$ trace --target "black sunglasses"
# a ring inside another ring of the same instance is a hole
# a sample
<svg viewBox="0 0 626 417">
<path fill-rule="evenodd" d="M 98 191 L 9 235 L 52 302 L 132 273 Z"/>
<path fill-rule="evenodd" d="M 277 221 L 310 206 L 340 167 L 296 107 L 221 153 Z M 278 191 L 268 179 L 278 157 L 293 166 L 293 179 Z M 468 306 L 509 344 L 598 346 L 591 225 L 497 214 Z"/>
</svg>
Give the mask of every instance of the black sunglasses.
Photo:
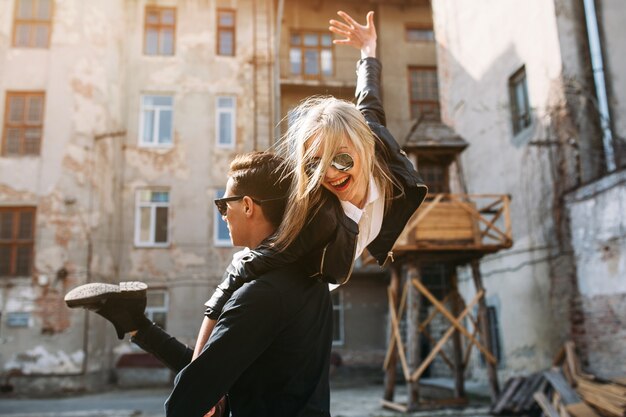
<svg viewBox="0 0 626 417">
<path fill-rule="evenodd" d="M 227 207 L 228 209 L 227 203 L 233 201 L 237 201 L 242 199 L 246 196 L 242 195 L 240 196 L 236 196 L 226 197 L 213 200 L 221 216 L 227 216 Z M 255 204 L 261 205 L 262 203 L 284 199 L 286 197 L 281 197 L 266 199 L 258 199 L 248 196 Z"/>
<path fill-rule="evenodd" d="M 354 164 L 354 160 L 350 154 L 346 153 L 341 153 L 334 156 L 332 160 L 330 165 L 339 171 L 346 172 L 353 168 Z M 314 158 L 307 163 L 306 170 L 309 175 L 313 175 L 313 174 L 318 167 L 321 160 L 321 158 Z"/>
</svg>

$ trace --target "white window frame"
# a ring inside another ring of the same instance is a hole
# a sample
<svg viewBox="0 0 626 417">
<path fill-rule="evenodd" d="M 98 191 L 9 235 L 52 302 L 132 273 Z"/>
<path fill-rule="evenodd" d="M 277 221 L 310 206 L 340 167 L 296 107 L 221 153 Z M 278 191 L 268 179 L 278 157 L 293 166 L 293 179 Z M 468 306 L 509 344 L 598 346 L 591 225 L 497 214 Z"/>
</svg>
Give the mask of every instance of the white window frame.
<svg viewBox="0 0 626 417">
<path fill-rule="evenodd" d="M 220 95 L 216 97 L 215 104 L 215 142 L 217 148 L 226 149 L 234 149 L 236 141 L 236 119 L 237 97 L 233 95 Z M 220 115 L 224 113 L 231 114 L 231 139 L 229 143 L 220 143 L 220 129 L 221 125 L 220 120 Z M 233 104 L 232 108 L 224 108 L 219 106 L 219 101 L 224 98 L 233 99 Z"/>
<path fill-rule="evenodd" d="M 345 343 L 345 325 L 344 323 L 345 319 L 344 296 L 344 292 L 336 288 L 331 294 L 331 301 L 333 294 L 337 293 L 339 301 L 339 304 L 337 305 L 333 302 L 333 314 L 338 310 L 339 318 L 339 330 L 338 328 L 339 339 L 337 340 L 333 339 L 332 346 L 343 346 Z"/>
<path fill-rule="evenodd" d="M 221 219 L 221 215 L 216 207 L 213 203 L 214 219 L 214 223 L 213 221 L 214 227 L 214 245 L 217 247 L 233 247 L 232 240 L 231 242 L 230 236 L 226 239 L 220 239 L 219 234 L 219 223 Z M 215 198 L 221 198 L 225 193 L 225 189 L 221 188 L 216 190 L 214 194 Z"/>
<path fill-rule="evenodd" d="M 140 147 L 163 148 L 169 148 L 173 147 L 174 137 L 173 138 L 174 130 L 174 97 L 172 94 L 164 93 L 146 93 L 140 95 L 140 109 L 139 132 L 138 142 Z M 160 117 L 161 111 L 170 109 L 172 117 L 170 136 L 172 142 L 168 143 L 158 143 Z M 144 142 L 144 118 L 145 110 L 155 110 L 155 115 L 153 123 L 153 136 L 150 142 Z M 172 102 L 171 106 L 157 105 L 144 105 L 144 97 L 167 97 L 171 98 Z"/>
<path fill-rule="evenodd" d="M 144 312 L 146 316 L 150 321 L 154 321 L 154 313 L 165 313 L 166 317 L 166 323 L 167 323 L 169 312 L 169 292 L 165 289 L 155 289 L 153 290 L 147 290 L 151 293 L 162 293 L 164 296 L 164 304 L 162 307 L 158 307 L 146 305 Z"/>
<path fill-rule="evenodd" d="M 135 193 L 135 225 L 134 241 L 135 247 L 150 248 L 164 248 L 170 246 L 170 202 L 171 192 L 167 189 L 138 189 Z M 155 242 L 156 220 L 156 207 L 168 207 L 168 219 L 167 242 Z M 146 207 L 151 208 L 150 215 L 150 235 L 151 237 L 149 242 L 144 242 L 140 241 L 141 227 L 141 208 Z M 145 191 L 156 192 L 168 192 L 168 203 L 156 202 L 140 202 L 140 194 Z"/>
</svg>

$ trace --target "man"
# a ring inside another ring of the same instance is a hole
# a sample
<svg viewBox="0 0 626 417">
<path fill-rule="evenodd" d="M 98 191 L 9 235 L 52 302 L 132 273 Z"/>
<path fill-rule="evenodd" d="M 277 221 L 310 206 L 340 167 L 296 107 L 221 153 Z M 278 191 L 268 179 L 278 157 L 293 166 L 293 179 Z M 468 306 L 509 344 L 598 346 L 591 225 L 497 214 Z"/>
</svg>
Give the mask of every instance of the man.
<svg viewBox="0 0 626 417">
<path fill-rule="evenodd" d="M 90 308 L 111 321 L 120 337 L 133 330 L 133 341 L 179 372 L 175 388 L 166 403 L 166 416 L 203 417 L 226 393 L 232 416 L 329 416 L 329 397 L 328 374 L 332 334 L 332 306 L 327 285 L 310 277 L 295 264 L 262 275 L 236 291 L 227 303 L 200 356 L 191 363 L 191 350 L 175 340 L 145 318 L 145 283 L 124 283 L 119 286 L 104 284 L 87 284 L 67 293 L 66 300 L 68 306 Z M 282 220 L 289 183 L 281 182 L 279 172 L 280 158 L 268 153 L 251 153 L 236 158 L 231 164 L 225 196 L 215 202 L 228 225 L 233 245 L 254 248 L 270 239 Z"/>
</svg>

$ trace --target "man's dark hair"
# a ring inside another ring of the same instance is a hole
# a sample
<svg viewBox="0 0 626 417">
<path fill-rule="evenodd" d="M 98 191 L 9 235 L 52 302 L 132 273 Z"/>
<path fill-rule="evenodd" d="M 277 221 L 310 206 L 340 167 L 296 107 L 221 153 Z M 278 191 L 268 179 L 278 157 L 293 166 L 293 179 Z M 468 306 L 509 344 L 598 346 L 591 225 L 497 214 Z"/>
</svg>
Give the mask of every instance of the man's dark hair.
<svg viewBox="0 0 626 417">
<path fill-rule="evenodd" d="M 275 227 L 279 226 L 283 218 L 290 186 L 290 180 L 284 177 L 282 168 L 284 161 L 281 157 L 269 152 L 253 152 L 237 156 L 231 163 L 228 175 L 233 181 L 233 192 L 239 195 L 245 195 L 259 200 L 276 199 L 261 203 L 261 207 L 266 218 Z"/>
</svg>

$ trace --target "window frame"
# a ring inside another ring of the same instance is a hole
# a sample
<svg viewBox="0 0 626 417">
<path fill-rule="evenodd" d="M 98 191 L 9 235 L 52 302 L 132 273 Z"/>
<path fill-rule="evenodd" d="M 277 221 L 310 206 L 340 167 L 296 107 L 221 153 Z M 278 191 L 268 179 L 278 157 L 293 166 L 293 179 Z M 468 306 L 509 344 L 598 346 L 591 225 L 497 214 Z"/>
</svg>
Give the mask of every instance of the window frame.
<svg viewBox="0 0 626 417">
<path fill-rule="evenodd" d="M 230 233 L 227 239 L 221 239 L 219 235 L 219 228 L 220 222 L 225 222 L 221 219 L 221 215 L 214 203 L 213 206 L 213 236 L 214 247 L 232 248 L 234 246 L 230 237 Z M 226 193 L 225 188 L 217 188 L 214 193 L 215 198 L 221 198 Z"/>
<path fill-rule="evenodd" d="M 46 108 L 46 96 L 45 91 L 6 91 L 5 98 L 5 106 L 1 155 L 3 157 L 27 157 L 40 156 L 43 137 L 44 135 L 44 124 Z M 40 97 L 42 102 L 41 117 L 38 124 L 28 124 L 26 121 L 28 111 L 27 104 L 27 100 L 31 97 Z M 24 97 L 23 120 L 18 124 L 11 125 L 9 119 L 10 103 L 10 99 L 16 97 Z M 25 129 L 40 128 L 39 144 L 37 153 L 24 153 Z M 15 128 L 20 130 L 20 149 L 19 153 L 7 153 L 8 129 Z"/>
<path fill-rule="evenodd" d="M 215 101 L 215 146 L 220 149 L 227 149 L 231 150 L 235 148 L 237 140 L 236 128 L 237 124 L 236 122 L 237 116 L 237 96 L 225 94 L 223 95 L 217 95 Z M 229 143 L 220 143 L 220 138 L 221 122 L 220 117 L 222 113 L 231 114 L 231 139 Z M 233 100 L 233 104 L 232 108 L 219 107 L 219 101 L 224 98 L 228 98 Z"/>
<path fill-rule="evenodd" d="M 144 93 L 140 95 L 140 110 L 139 131 L 138 144 L 140 147 L 151 148 L 170 148 L 174 146 L 174 95 L 166 93 Z M 160 128 L 159 127 L 161 111 L 167 107 L 163 106 L 155 106 L 151 105 L 144 108 L 144 97 L 166 97 L 171 98 L 171 103 L 170 107 L 171 115 L 171 120 L 170 135 L 171 141 L 168 143 L 159 143 L 158 140 Z M 145 120 L 145 110 L 151 107 L 155 112 L 155 117 L 153 123 L 153 133 L 152 142 L 144 142 Z"/>
<path fill-rule="evenodd" d="M 339 339 L 335 339 L 333 334 L 332 346 L 345 346 L 345 311 L 344 296 L 344 292 L 338 288 L 331 291 L 331 299 L 333 311 L 333 324 L 334 322 L 334 315 L 337 311 L 338 316 L 339 330 L 338 328 Z M 335 304 L 335 301 L 333 297 L 334 294 L 337 294 L 338 304 Z"/>
<path fill-rule="evenodd" d="M 171 212 L 171 191 L 167 188 L 141 188 L 135 190 L 135 210 L 134 233 L 134 246 L 137 248 L 168 248 L 171 244 L 171 218 L 170 220 Z M 156 226 L 156 207 L 167 207 L 167 238 L 166 242 L 155 242 Z M 141 208 L 150 207 L 150 241 L 144 242 L 140 241 L 141 229 Z M 150 202 L 146 203 L 140 201 L 142 191 L 159 192 L 168 192 L 168 203 L 158 202 Z"/>
<path fill-rule="evenodd" d="M 326 31 L 315 29 L 291 29 L 289 35 L 288 62 L 289 60 L 289 75 L 294 76 L 301 77 L 305 79 L 321 79 L 334 77 L 336 73 L 335 52 L 334 45 L 332 42 L 332 36 Z M 305 51 L 310 49 L 314 49 L 318 51 L 318 74 L 306 74 L 305 69 L 306 68 Z M 331 60 L 332 68 L 330 74 L 324 74 L 322 66 L 322 50 L 329 50 L 331 55 Z M 300 73 L 296 73 L 292 72 L 292 68 L 291 53 L 292 49 L 298 49 L 301 51 L 300 62 Z M 304 45 L 304 34 L 315 34 L 318 38 L 318 42 L 316 47 L 308 46 Z M 330 36 L 331 42 L 329 46 L 323 46 L 321 41 L 322 35 L 326 35 Z M 298 34 L 301 40 L 299 45 L 294 45 L 292 42 L 292 38 L 294 34 Z"/>
<path fill-rule="evenodd" d="M 508 80 L 509 102 L 510 106 L 511 126 L 513 134 L 515 137 L 532 125 L 532 115 L 528 90 L 528 80 L 525 68 L 525 65 L 523 65 L 511 75 Z M 522 87 L 525 109 L 524 113 L 520 113 L 520 110 L 517 105 L 517 90 L 520 86 Z"/>
<path fill-rule="evenodd" d="M 54 9 L 54 0 L 49 0 L 50 6 L 49 19 L 38 19 L 32 17 L 28 19 L 18 18 L 19 3 L 23 0 L 14 0 L 14 6 L 13 23 L 11 45 L 12 48 L 22 48 L 45 49 L 49 49 L 53 25 Z M 33 33 L 33 26 L 38 26 L 39 25 L 43 25 L 48 27 L 48 34 L 45 46 L 34 45 L 32 33 Z M 19 24 L 27 25 L 30 27 L 29 38 L 29 45 L 16 45 L 17 35 L 17 28 Z M 32 6 L 32 16 L 36 16 L 39 6 L 39 5 L 42 0 L 34 0 Z"/>
<path fill-rule="evenodd" d="M 413 112 L 413 106 L 416 105 L 419 111 L 422 105 L 436 107 L 437 111 L 436 114 L 432 113 L 425 113 L 420 110 L 420 114 L 425 115 L 434 114 L 435 118 L 429 118 L 424 120 L 441 121 L 441 110 L 439 89 L 438 82 L 438 72 L 436 66 L 423 66 L 409 65 L 407 69 L 408 94 L 409 102 L 409 117 L 412 121 L 414 119 Z M 412 95 L 413 88 L 412 77 L 412 72 L 421 72 L 431 72 L 435 74 L 437 81 L 437 91 L 438 99 L 434 100 L 414 99 Z"/>
<path fill-rule="evenodd" d="M 176 55 L 176 40 L 177 18 L 177 7 L 170 7 L 150 5 L 146 5 L 144 11 L 144 18 L 143 55 L 151 57 L 170 57 Z M 151 29 L 156 29 L 158 37 L 157 46 L 157 53 L 153 54 L 148 53 L 147 48 L 147 36 L 149 27 Z M 161 31 L 164 29 L 172 29 L 172 50 L 171 54 L 162 53 L 162 44 L 163 44 Z M 173 11 L 173 24 L 163 24 L 161 21 L 163 11 Z M 148 23 L 148 12 L 159 12 L 159 23 Z"/>
<path fill-rule="evenodd" d="M 404 37 L 406 42 L 410 44 L 435 43 L 435 34 L 433 25 L 419 24 L 415 24 L 409 23 L 405 24 Z M 413 40 L 409 38 L 409 32 L 410 30 L 424 31 L 428 31 L 432 33 L 432 39 L 423 39 Z"/>
<path fill-rule="evenodd" d="M 10 255 L 9 273 L 5 275 L 0 275 L 0 277 L 27 277 L 32 276 L 34 272 L 35 250 L 36 223 L 37 219 L 37 208 L 34 206 L 0 206 L 0 213 L 8 212 L 13 214 L 11 238 L 5 240 L 0 238 L 0 246 L 8 246 L 10 251 Z M 16 220 L 16 213 L 28 212 L 32 213 L 31 228 L 31 236 L 27 239 L 22 239 L 18 238 L 19 226 L 20 222 Z M 22 246 L 30 246 L 30 263 L 28 273 L 24 275 L 17 273 L 17 249 Z"/>
<path fill-rule="evenodd" d="M 159 326 L 164 330 L 166 330 L 166 325 L 168 320 L 169 312 L 169 292 L 164 288 L 156 288 L 152 289 L 148 289 L 148 294 L 161 293 L 164 295 L 164 306 L 160 307 L 149 306 L 147 302 L 144 311 L 145 315 L 150 321 L 154 322 L 154 313 L 165 313 L 165 323 Z"/>
<path fill-rule="evenodd" d="M 235 9 L 229 8 L 218 8 L 216 12 L 216 55 L 220 56 L 233 57 L 236 55 L 236 24 L 237 14 Z M 232 49 L 231 53 L 222 53 L 220 48 L 221 42 L 220 43 L 221 35 L 221 34 L 225 32 L 232 32 Z M 220 12 L 232 13 L 233 22 L 232 26 L 225 26 L 221 25 L 220 18 Z"/>
</svg>

